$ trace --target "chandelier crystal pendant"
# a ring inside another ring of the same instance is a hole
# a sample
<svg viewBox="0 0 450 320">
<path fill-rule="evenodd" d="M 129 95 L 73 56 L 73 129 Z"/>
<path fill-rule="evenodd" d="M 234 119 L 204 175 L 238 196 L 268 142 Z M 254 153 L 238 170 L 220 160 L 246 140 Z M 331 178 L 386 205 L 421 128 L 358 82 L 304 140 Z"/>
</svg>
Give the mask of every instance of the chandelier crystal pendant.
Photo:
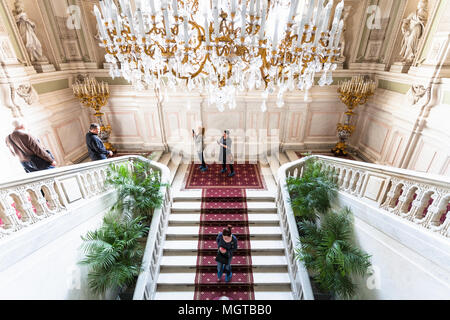
<svg viewBox="0 0 450 320">
<path fill-rule="evenodd" d="M 184 86 L 187 91 L 198 89 L 207 93 L 210 104 L 215 104 L 222 112 L 227 105 L 230 109 L 236 108 L 236 93 L 258 89 L 264 90 L 263 98 L 278 91 L 277 107 L 284 106 L 283 93 L 297 89 L 308 90 L 313 86 L 316 73 L 322 73 L 318 82 L 320 86 L 333 84 L 332 73 L 336 68 L 335 60 L 340 54 L 339 44 L 343 26 L 341 16 L 344 5 L 343 0 L 337 4 L 332 19 L 333 0 L 175 0 L 171 1 L 163 0 L 100 0 L 101 11 L 94 5 L 101 42 L 106 51 L 106 60 L 111 66 L 110 73 L 112 77 L 122 76 L 138 90 L 166 87 L 174 89 Z M 266 108 L 265 99 L 262 108 Z"/>
</svg>

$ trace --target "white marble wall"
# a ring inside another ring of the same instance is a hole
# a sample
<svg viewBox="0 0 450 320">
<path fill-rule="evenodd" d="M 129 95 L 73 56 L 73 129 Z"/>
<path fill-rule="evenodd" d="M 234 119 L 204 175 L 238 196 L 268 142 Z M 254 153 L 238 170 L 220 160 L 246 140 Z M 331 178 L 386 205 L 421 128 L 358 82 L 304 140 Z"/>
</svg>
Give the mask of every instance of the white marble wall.
<svg viewBox="0 0 450 320">
<path fill-rule="evenodd" d="M 40 95 L 36 101 L 30 105 L 22 103 L 20 109 L 22 114 L 20 117 L 25 120 L 26 126 L 30 133 L 38 138 L 46 148 L 50 150 L 55 157 L 59 166 L 71 164 L 86 156 L 87 152 L 84 136 L 88 129 L 91 118 L 91 111 L 83 108 L 73 96 L 71 89 L 64 89 Z M 9 90 L 8 85 L 4 85 L 2 89 L 6 94 L 2 96 L 2 101 L 3 105 L 0 112 L 0 125 L 1 129 L 0 146 L 1 162 L 0 178 L 5 178 L 15 176 L 24 173 L 18 159 L 13 157 L 4 143 L 6 136 L 14 130 L 10 122 L 14 119 L 12 112 L 5 105 L 11 104 L 8 94 Z M 27 78 L 28 83 L 33 83 L 33 79 Z"/>
<path fill-rule="evenodd" d="M 351 141 L 352 146 L 360 153 L 371 162 L 423 172 L 445 175 L 450 175 L 450 135 L 448 129 L 448 120 L 450 116 L 448 105 L 441 100 L 432 101 L 425 106 L 420 104 L 412 105 L 406 95 L 382 89 L 378 89 L 376 94 L 368 104 L 358 109 L 357 129 Z M 449 89 L 443 87 L 435 89 L 438 95 L 440 91 Z"/>
<path fill-rule="evenodd" d="M 321 88 L 314 88 L 308 100 L 305 101 L 303 92 L 298 91 L 285 95 L 285 105 L 281 108 L 276 107 L 276 96 L 270 97 L 267 103 L 268 111 L 261 112 L 261 92 L 253 92 L 238 96 L 237 109 L 220 112 L 215 105 L 209 105 L 207 98 L 199 93 L 168 92 L 169 99 L 163 102 L 162 110 L 158 109 L 156 96 L 150 90 L 138 93 L 129 90 L 127 86 L 116 86 L 105 112 L 113 130 L 111 142 L 120 148 L 135 150 L 152 148 L 162 149 L 166 141 L 171 150 L 183 150 L 187 152 L 192 144 L 191 131 L 201 124 L 206 128 L 206 142 L 212 150 L 225 129 L 230 130 L 236 145 L 235 154 L 244 155 L 244 145 L 247 155 L 254 146 L 260 146 L 269 141 L 286 149 L 301 149 L 309 147 L 327 150 L 331 148 L 336 141 L 336 125 L 341 120 L 345 107 L 338 101 L 335 87 Z"/>
</svg>

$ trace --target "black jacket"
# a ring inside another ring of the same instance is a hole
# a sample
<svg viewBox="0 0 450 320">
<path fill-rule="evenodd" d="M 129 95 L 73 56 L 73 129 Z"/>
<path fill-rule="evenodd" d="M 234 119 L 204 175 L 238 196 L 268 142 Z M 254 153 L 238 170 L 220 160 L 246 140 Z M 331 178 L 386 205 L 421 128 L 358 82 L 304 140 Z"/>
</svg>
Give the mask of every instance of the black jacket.
<svg viewBox="0 0 450 320">
<path fill-rule="evenodd" d="M 219 233 L 216 239 L 217 244 L 219 248 L 222 247 L 226 249 L 227 250 L 226 255 L 228 255 L 229 261 L 230 264 L 233 254 L 238 248 L 238 243 L 237 239 L 235 235 L 232 235 L 232 241 L 229 243 L 228 243 L 224 241 L 222 233 Z"/>
<path fill-rule="evenodd" d="M 92 161 L 101 160 L 107 159 L 108 152 L 100 138 L 95 134 L 88 132 L 86 135 L 86 143 L 88 150 L 89 155 Z"/>
</svg>

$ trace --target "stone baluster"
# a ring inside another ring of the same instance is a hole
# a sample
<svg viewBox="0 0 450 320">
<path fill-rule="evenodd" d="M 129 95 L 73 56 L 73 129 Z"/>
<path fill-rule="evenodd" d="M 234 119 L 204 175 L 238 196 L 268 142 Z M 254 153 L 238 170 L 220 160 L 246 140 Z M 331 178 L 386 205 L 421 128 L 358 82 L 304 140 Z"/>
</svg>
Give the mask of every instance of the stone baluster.
<svg viewBox="0 0 450 320">
<path fill-rule="evenodd" d="M 365 173 L 361 173 L 360 178 L 358 182 L 355 195 L 358 197 L 362 197 L 363 195 L 362 196 L 363 191 L 363 187 L 365 183 L 368 176 L 367 172 L 363 172 Z"/>
<path fill-rule="evenodd" d="M 355 170 L 350 181 L 348 191 L 349 193 L 354 195 L 356 192 L 356 187 L 357 183 L 360 178 L 360 172 Z"/>
<path fill-rule="evenodd" d="M 415 201 L 414 199 L 414 195 L 419 191 L 417 187 L 417 186 L 409 184 L 407 191 L 399 198 L 401 203 L 401 206 L 399 202 L 399 215 L 404 218 L 408 218 L 410 213 L 412 209 L 412 206 L 410 210 L 409 208 L 410 204 L 411 204 Z M 421 195 L 417 194 L 416 199 Z"/>
<path fill-rule="evenodd" d="M 295 169 L 294 167 L 293 174 L 290 176 L 294 178 L 298 177 L 299 170 L 297 167 Z"/>
<path fill-rule="evenodd" d="M 82 175 L 83 179 L 83 184 L 85 187 L 86 192 L 87 190 L 87 194 L 88 198 L 95 196 L 94 188 L 92 184 L 92 179 L 90 179 L 90 177 L 89 173 L 85 173 Z"/>
<path fill-rule="evenodd" d="M 426 205 L 424 202 L 428 199 L 427 196 L 427 192 L 425 192 L 421 189 L 417 189 L 414 194 L 417 194 L 416 199 L 412 201 L 411 205 L 411 209 L 406 213 L 405 214 L 405 218 L 410 221 L 414 221 L 423 211 Z M 410 196 L 412 197 L 415 195 L 413 194 Z M 408 208 L 405 209 L 408 210 Z"/>
<path fill-rule="evenodd" d="M 389 209 L 395 195 L 395 191 L 397 183 L 396 180 L 391 178 L 388 183 L 388 189 L 386 189 L 386 192 L 384 201 L 380 204 L 380 208 L 386 210 L 388 210 Z"/>
<path fill-rule="evenodd" d="M 444 208 L 441 208 L 441 204 L 443 199 L 443 196 L 440 189 L 439 191 L 434 192 L 432 196 L 431 196 L 433 200 L 432 204 L 428 207 L 428 211 L 426 215 L 421 222 L 419 218 L 414 221 L 417 223 L 421 223 L 425 227 L 429 229 L 433 229 L 433 227 L 440 227 L 440 221 L 439 221 L 441 216 L 440 213 L 444 211 Z"/>
<path fill-rule="evenodd" d="M 40 184 L 36 184 L 29 189 L 30 199 L 32 204 L 36 210 L 35 216 L 36 215 L 41 219 L 48 217 L 50 215 L 49 210 L 47 206 L 47 202 L 41 191 L 41 184 L 39 183 Z"/>
<path fill-rule="evenodd" d="M 53 180 L 49 180 L 49 181 L 44 182 L 44 185 L 46 190 L 44 192 L 48 191 L 49 194 L 45 193 L 46 194 L 46 198 L 47 200 L 50 204 L 49 213 L 54 214 L 60 212 L 65 209 L 65 206 L 60 202 L 60 198 L 56 190 L 55 191 L 56 184 Z"/>
<path fill-rule="evenodd" d="M 21 213 L 22 217 L 25 217 L 27 221 L 28 221 L 32 224 L 42 219 L 42 218 L 37 215 L 34 211 L 32 204 L 28 199 L 29 199 L 29 195 L 25 186 L 21 186 L 15 190 L 18 192 L 14 195 L 18 198 L 14 199 L 15 201 L 17 210 Z M 16 203 L 18 202 L 15 200 L 17 200 L 21 203 Z"/>
<path fill-rule="evenodd" d="M 417 224 L 422 225 L 426 227 L 429 223 L 432 214 L 430 210 L 436 202 L 439 197 L 438 193 L 433 189 L 423 191 L 421 199 L 418 202 L 416 208 L 414 205 L 414 200 L 413 204 L 411 216 L 412 220 Z M 430 200 L 433 202 L 430 204 Z M 424 211 L 427 210 L 427 212 Z"/>
<path fill-rule="evenodd" d="M 354 178 L 353 175 L 353 171 L 351 169 L 347 169 L 347 173 L 345 178 L 343 182 L 343 190 L 347 191 L 348 193 L 350 186 L 350 181 Z"/>
<path fill-rule="evenodd" d="M 410 185 L 409 185 L 404 182 L 403 182 L 400 184 L 401 186 L 398 191 L 399 191 L 398 202 L 397 204 L 393 203 L 393 207 L 389 210 L 392 212 L 396 214 L 396 215 L 400 215 L 400 213 L 401 209 L 408 198 L 408 192 Z M 394 202 L 398 200 L 394 198 Z"/>
<path fill-rule="evenodd" d="M 104 183 L 98 170 L 96 171 L 95 171 L 93 176 L 94 176 L 97 187 L 97 193 L 102 193 L 104 190 Z"/>
<path fill-rule="evenodd" d="M 18 218 L 15 210 L 10 204 L 8 200 L 9 194 L 4 191 L 0 193 L 0 208 L 1 212 L 0 217 L 4 224 L 3 229 L 13 232 L 18 230 L 25 226 L 26 224 Z"/>
<path fill-rule="evenodd" d="M 349 173 L 349 169 L 345 167 L 343 167 L 343 172 L 342 176 L 340 180 L 339 188 L 341 191 L 345 191 L 345 182 L 347 181 Z"/>
</svg>

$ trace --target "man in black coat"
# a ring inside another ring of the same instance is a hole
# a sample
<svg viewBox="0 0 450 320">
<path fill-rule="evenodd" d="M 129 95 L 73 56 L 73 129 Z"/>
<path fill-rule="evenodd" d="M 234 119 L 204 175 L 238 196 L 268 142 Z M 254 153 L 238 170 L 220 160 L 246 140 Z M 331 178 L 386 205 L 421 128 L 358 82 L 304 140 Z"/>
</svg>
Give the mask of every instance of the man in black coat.
<svg viewBox="0 0 450 320">
<path fill-rule="evenodd" d="M 92 161 L 102 160 L 107 159 L 107 157 L 113 155 L 112 151 L 108 151 L 101 140 L 98 136 L 100 129 L 100 125 L 96 123 L 90 125 L 90 131 L 86 135 L 86 142 L 88 150 L 89 155 Z"/>
</svg>

